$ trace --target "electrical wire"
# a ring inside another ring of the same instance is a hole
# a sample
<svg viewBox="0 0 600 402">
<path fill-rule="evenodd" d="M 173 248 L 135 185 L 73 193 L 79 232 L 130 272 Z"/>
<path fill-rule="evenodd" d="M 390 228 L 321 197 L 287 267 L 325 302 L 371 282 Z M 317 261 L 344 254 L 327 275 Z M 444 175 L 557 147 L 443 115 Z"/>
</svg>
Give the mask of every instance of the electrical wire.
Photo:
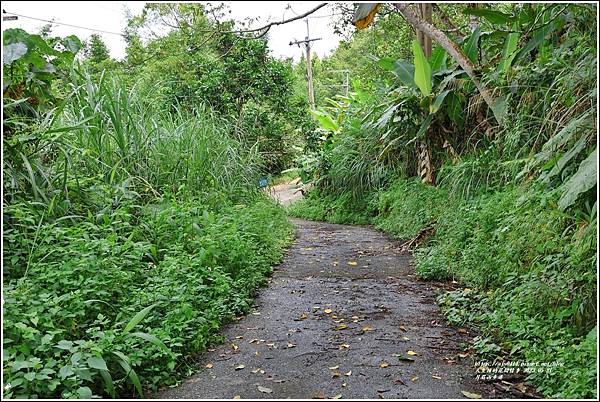
<svg viewBox="0 0 600 402">
<path fill-rule="evenodd" d="M 3 14 L 9 14 L 29 19 L 45 22 L 53 24 L 67 26 L 82 29 L 98 32 L 109 34 L 117 35 L 122 37 L 126 36 L 124 34 L 111 31 L 107 31 L 105 30 L 92 28 L 71 24 L 60 22 L 53 20 L 48 20 L 35 17 L 28 16 L 10 12 L 3 10 Z"/>
</svg>

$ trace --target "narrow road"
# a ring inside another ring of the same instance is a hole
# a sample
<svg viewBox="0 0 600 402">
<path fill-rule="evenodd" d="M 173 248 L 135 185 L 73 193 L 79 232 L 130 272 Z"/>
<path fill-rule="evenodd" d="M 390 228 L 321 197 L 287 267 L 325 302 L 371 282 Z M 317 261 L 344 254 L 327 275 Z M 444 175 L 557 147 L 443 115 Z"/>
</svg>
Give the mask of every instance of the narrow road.
<svg viewBox="0 0 600 402">
<path fill-rule="evenodd" d="M 410 255 L 398 250 L 397 244 L 381 233 L 369 228 L 295 220 L 297 238 L 282 264 L 276 268 L 268 286 L 260 291 L 253 311 L 245 317 L 225 327 L 223 332 L 226 342 L 199 357 L 200 372 L 177 387 L 155 394 L 153 398 L 249 398 L 285 399 L 289 398 L 464 398 L 463 390 L 491 398 L 487 385 L 475 380 L 474 359 L 461 348 L 472 338 L 465 331 L 447 326 L 438 311 L 435 301 L 434 285 L 417 280 L 410 263 Z"/>
</svg>

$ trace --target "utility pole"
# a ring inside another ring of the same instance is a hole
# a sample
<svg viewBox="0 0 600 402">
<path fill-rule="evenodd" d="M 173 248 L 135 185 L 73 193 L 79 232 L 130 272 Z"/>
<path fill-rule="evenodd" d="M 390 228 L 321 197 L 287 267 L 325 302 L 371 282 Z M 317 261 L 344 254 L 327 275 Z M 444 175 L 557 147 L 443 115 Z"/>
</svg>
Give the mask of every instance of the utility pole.
<svg viewBox="0 0 600 402">
<path fill-rule="evenodd" d="M 302 43 L 305 47 L 306 53 L 307 75 L 308 89 L 309 103 L 312 111 L 315 109 L 315 104 L 314 91 L 312 71 L 311 52 L 311 42 L 323 39 L 321 38 L 310 38 L 309 31 L 309 23 L 308 18 L 305 20 L 307 27 L 307 35 L 305 39 L 301 41 L 292 41 L 288 44 L 291 46 L 295 44 L 299 46 L 299 48 Z"/>
</svg>

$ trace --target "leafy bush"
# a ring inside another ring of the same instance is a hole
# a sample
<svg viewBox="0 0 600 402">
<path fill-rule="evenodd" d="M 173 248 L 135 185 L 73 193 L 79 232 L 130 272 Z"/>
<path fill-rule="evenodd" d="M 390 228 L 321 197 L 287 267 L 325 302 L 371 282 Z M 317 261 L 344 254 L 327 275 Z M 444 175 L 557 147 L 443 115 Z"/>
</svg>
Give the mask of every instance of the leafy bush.
<svg viewBox="0 0 600 402">
<path fill-rule="evenodd" d="M 194 369 L 190 359 L 217 339 L 217 331 L 223 323 L 248 310 L 257 287 L 263 284 L 273 265 L 278 262 L 291 236 L 291 228 L 282 210 L 266 200 L 249 197 L 246 204 L 228 205 L 216 208 L 200 197 L 181 200 L 166 198 L 159 204 L 142 207 L 129 203 L 102 215 L 94 215 L 38 225 L 34 240 L 18 229 L 10 228 L 5 232 L 5 244 L 16 252 L 6 255 L 4 263 L 9 277 L 4 290 L 4 382 L 7 386 L 5 397 L 89 397 L 93 395 L 121 395 L 134 389 L 141 396 L 142 387 L 154 389 L 159 385 L 172 384 L 179 375 L 188 374 Z M 21 204 L 6 208 L 35 220 L 40 212 Z M 28 256 L 25 272 L 20 271 L 20 255 Z"/>
</svg>

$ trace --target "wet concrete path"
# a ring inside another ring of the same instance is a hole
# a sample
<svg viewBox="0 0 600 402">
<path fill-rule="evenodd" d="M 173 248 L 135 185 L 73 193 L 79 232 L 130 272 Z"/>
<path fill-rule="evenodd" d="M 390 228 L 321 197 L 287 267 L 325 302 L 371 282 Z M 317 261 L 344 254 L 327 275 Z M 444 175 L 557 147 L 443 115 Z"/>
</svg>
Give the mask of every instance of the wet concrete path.
<svg viewBox="0 0 600 402">
<path fill-rule="evenodd" d="M 399 251 L 398 244 L 371 228 L 294 220 L 298 236 L 280 266 L 276 267 L 268 287 L 260 289 L 253 312 L 224 328 L 225 342 L 199 357 L 201 371 L 177 387 L 155 394 L 154 398 L 183 398 L 194 399 L 217 398 L 268 399 L 349 398 L 465 398 L 464 391 L 489 397 L 489 387 L 475 379 L 474 358 L 464 350 L 471 338 L 468 331 L 449 327 L 440 315 L 435 300 L 435 285 L 417 280 L 410 263 L 410 254 Z"/>
</svg>

